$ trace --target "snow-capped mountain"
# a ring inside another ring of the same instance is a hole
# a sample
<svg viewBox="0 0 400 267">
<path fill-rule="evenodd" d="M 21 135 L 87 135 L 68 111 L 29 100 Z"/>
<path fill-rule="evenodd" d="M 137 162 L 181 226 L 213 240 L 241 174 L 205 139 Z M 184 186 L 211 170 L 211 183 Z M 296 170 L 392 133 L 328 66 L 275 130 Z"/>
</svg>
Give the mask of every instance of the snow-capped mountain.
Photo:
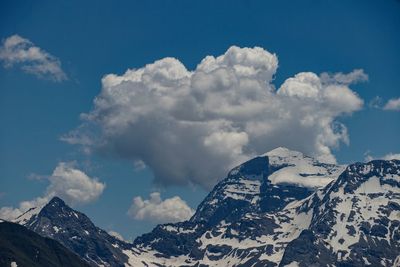
<svg viewBox="0 0 400 267">
<path fill-rule="evenodd" d="M 157 226 L 152 232 L 135 239 L 129 262 L 134 266 L 146 266 L 144 262 L 152 266 L 354 266 L 393 266 L 400 261 L 399 235 L 400 215 L 400 161 L 374 161 L 364 164 L 358 163 L 345 167 L 320 163 L 299 153 L 280 148 L 251 160 L 232 170 L 226 178 L 220 182 L 198 208 L 196 214 L 187 222 Z M 316 190 L 318 185 L 325 186 Z"/>
<path fill-rule="evenodd" d="M 286 148 L 280 147 L 279 147 L 263 155 L 269 157 L 270 174 L 268 177 L 272 184 L 281 184 L 283 183 L 296 185 L 309 188 L 319 188 L 325 186 L 338 177 L 338 176 L 345 168 L 345 166 L 323 163 L 311 157 L 307 156 L 300 152 L 290 150 Z"/>
<path fill-rule="evenodd" d="M 120 240 L 110 235 L 105 231 L 95 226 L 86 215 L 72 209 L 64 203 L 64 201 L 57 197 L 53 197 L 48 204 L 42 207 L 33 208 L 16 219 L 14 221 L 43 236 L 55 239 L 66 247 L 74 252 L 93 266 L 124 266 L 124 262 L 127 261 L 127 256 L 122 253 L 121 249 L 127 249 L 133 246 Z"/>
<path fill-rule="evenodd" d="M 227 217 L 232 218 L 239 218 L 243 215 L 251 211 L 260 213 L 263 212 L 280 210 L 289 203 L 295 200 L 303 199 L 309 195 L 317 188 L 323 187 L 339 176 L 345 167 L 331 164 L 327 164 L 319 162 L 296 151 L 292 151 L 285 148 L 277 148 L 263 155 L 250 160 L 231 170 L 226 178 L 221 181 L 199 206 L 191 221 L 204 221 L 208 224 L 214 224 L 219 222 Z"/>
<path fill-rule="evenodd" d="M 282 266 L 398 266 L 400 260 L 400 161 L 374 161 L 343 166 L 323 163 L 299 153 L 281 147 L 248 161 L 230 171 L 225 179 L 221 180 L 198 207 L 196 212 L 189 221 L 159 225 L 150 232 L 139 237 L 131 244 L 118 240 L 95 226 L 85 215 L 70 208 L 60 199 L 55 198 L 41 209 L 33 209 L 18 219 L 19 223 L 40 234 L 57 240 L 92 264 L 99 266 Z"/>
<path fill-rule="evenodd" d="M 376 160 L 365 164 L 359 163 L 349 165 L 336 181 L 302 202 L 297 211 L 311 215 L 311 221 L 309 227 L 302 232 L 300 236 L 289 244 L 282 259 L 281 264 L 296 262 L 301 266 L 307 266 L 315 262 L 323 266 L 399 266 L 400 260 L 400 161 L 396 160 L 388 161 Z"/>
</svg>

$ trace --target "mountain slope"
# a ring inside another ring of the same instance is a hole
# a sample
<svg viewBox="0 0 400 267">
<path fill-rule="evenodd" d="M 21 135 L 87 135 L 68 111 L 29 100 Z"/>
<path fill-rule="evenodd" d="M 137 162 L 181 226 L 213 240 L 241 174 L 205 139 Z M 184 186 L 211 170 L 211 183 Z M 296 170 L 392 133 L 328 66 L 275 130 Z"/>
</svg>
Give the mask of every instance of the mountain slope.
<svg viewBox="0 0 400 267">
<path fill-rule="evenodd" d="M 45 206 L 31 209 L 14 220 L 41 235 L 55 239 L 79 255 L 92 265 L 123 266 L 135 254 L 142 253 L 139 248 L 150 242 L 150 247 L 155 249 L 157 255 L 163 255 L 164 257 L 188 255 L 194 260 L 198 260 L 204 256 L 204 248 L 200 247 L 198 241 L 204 235 L 208 235 L 222 223 L 232 223 L 232 225 L 246 219 L 244 215 L 253 213 L 253 219 L 242 222 L 255 226 L 256 232 L 252 235 L 263 233 L 262 225 L 267 226 L 261 219 L 257 222 L 256 217 L 267 211 L 278 211 L 292 201 L 302 199 L 312 193 L 317 183 L 313 183 L 311 187 L 304 186 L 304 183 L 295 180 L 285 181 L 279 177 L 272 182 L 267 178 L 272 174 L 286 168 L 294 170 L 297 168 L 308 175 L 298 174 L 297 179 L 304 180 L 309 178 L 308 176 L 318 176 L 322 186 L 333 178 L 326 173 L 335 173 L 340 166 L 322 164 L 297 152 L 280 148 L 264 155 L 253 159 L 239 166 L 231 171 L 226 179 L 220 182 L 199 207 L 196 213 L 190 221 L 174 224 L 158 226 L 150 233 L 138 238 L 135 242 L 135 246 L 116 239 L 94 225 L 85 215 L 70 208 L 60 199 L 55 197 Z M 268 163 L 269 159 L 274 161 L 273 166 Z M 182 232 L 176 233 L 175 228 L 182 230 Z M 249 229 L 248 234 L 253 230 Z"/>
<path fill-rule="evenodd" d="M 220 182 L 199 206 L 191 221 L 196 222 L 205 221 L 209 224 L 217 223 L 228 216 L 239 218 L 244 214 L 251 211 L 258 212 L 276 211 L 281 209 L 289 203 L 295 200 L 303 199 L 312 193 L 315 189 L 326 185 L 339 176 L 344 167 L 331 164 L 327 164 L 319 162 L 298 152 L 289 150 L 285 148 L 277 148 L 263 155 L 250 160 L 233 169 L 229 172 L 227 177 Z"/>
<path fill-rule="evenodd" d="M 396 259 L 400 254 L 400 160 L 386 161 L 376 160 L 365 164 L 359 163 L 348 166 L 335 182 L 322 190 L 303 203 L 299 210 L 314 214 L 309 228 L 289 244 L 281 263 L 283 265 L 295 261 L 301 266 L 307 266 L 311 264 L 341 266 L 361 266 L 365 265 L 380 266 L 393 266 Z M 308 250 L 301 250 L 301 244 L 308 244 Z"/>
<path fill-rule="evenodd" d="M 55 197 L 37 213 L 35 213 L 29 218 L 25 217 L 21 222 L 20 217 L 15 220 L 29 229 L 45 237 L 53 238 L 78 255 L 89 263 L 95 266 L 103 265 L 106 266 L 123 266 L 127 260 L 127 256 L 121 253 L 121 249 L 128 249 L 132 246 L 110 235 L 105 231 L 95 226 L 86 215 L 70 208 L 59 197 Z"/>
<path fill-rule="evenodd" d="M 54 238 L 75 252 L 92 265 L 118 266 L 299 266 L 397 266 L 400 262 L 400 231 L 400 161 L 375 161 L 353 164 L 346 167 L 322 163 L 301 153 L 283 148 L 279 148 L 246 162 L 230 171 L 226 178 L 220 181 L 199 206 L 191 219 L 184 222 L 159 225 L 150 232 L 139 237 L 131 244 L 118 240 L 95 226 L 85 215 L 70 208 L 59 198 L 55 198 L 39 210 L 35 209 L 18 219 L 20 223 L 42 235 Z"/>
<path fill-rule="evenodd" d="M 400 162 L 395 160 L 391 161 L 373 161 L 369 163 L 358 163 L 348 166 L 340 176 L 324 187 L 299 200 L 294 194 L 292 201 L 285 202 L 280 195 L 285 190 L 267 190 L 288 185 L 294 177 L 275 177 L 286 181 L 282 184 L 273 184 L 269 177 L 275 173 L 271 169 L 276 162 L 268 164 L 272 157 L 258 157 L 236 168 L 222 181 L 216 187 L 199 207 L 196 213 L 189 222 L 157 226 L 152 232 L 136 239 L 134 243 L 135 247 L 130 254 L 130 261 L 133 266 L 145 266 L 144 259 L 146 264 L 165 266 L 288 266 L 392 266 L 400 261 L 399 232 L 400 220 Z M 268 210 L 259 205 L 264 193 L 278 201 L 271 201 Z M 262 192 L 257 191 L 253 181 L 258 181 L 266 187 Z M 286 158 L 283 162 L 294 168 L 298 167 Z M 276 170 L 284 170 L 285 166 Z M 331 173 L 327 172 L 330 180 Z M 318 173 L 319 179 L 323 176 Z M 296 185 L 302 184 L 294 181 Z"/>
<path fill-rule="evenodd" d="M 264 155 L 254 158 L 231 170 L 226 178 L 220 182 L 216 186 L 199 206 L 196 212 L 189 222 L 174 224 L 159 225 L 150 233 L 137 238 L 134 243 L 135 247 L 129 258 L 133 266 L 143 266 L 140 259 L 147 258 L 146 262 L 155 265 L 169 266 L 203 264 L 209 266 L 231 266 L 235 265 L 256 266 L 274 266 L 278 264 L 284 252 L 285 245 L 299 235 L 301 231 L 309 226 L 311 218 L 307 213 L 297 213 L 298 202 L 311 195 L 318 187 L 326 185 L 339 176 L 344 167 L 330 164 L 325 164 L 317 161 L 300 153 L 283 148 L 278 148 Z"/>
<path fill-rule="evenodd" d="M 0 222 L 0 266 L 13 266 L 12 263 L 13 263 L 20 267 L 33 267 L 52 266 L 56 267 L 60 266 L 73 267 L 88 267 L 89 265 L 75 254 L 54 240 L 53 239 L 45 238 L 32 231 L 29 230 L 24 227 L 14 223 L 6 222 Z"/>
</svg>

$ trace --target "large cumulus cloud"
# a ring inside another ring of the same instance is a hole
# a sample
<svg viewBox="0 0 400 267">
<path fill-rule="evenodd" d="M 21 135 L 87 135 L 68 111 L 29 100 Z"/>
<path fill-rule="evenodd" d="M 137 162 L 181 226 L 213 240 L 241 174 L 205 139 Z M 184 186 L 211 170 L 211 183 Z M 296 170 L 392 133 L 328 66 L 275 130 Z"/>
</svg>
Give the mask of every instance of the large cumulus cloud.
<svg viewBox="0 0 400 267">
<path fill-rule="evenodd" d="M 222 177 L 228 169 L 254 155 L 263 153 L 278 146 L 283 146 L 298 150 L 328 162 L 335 162 L 332 149 L 342 143 L 348 143 L 349 139 L 346 127 L 336 119 L 345 114 L 349 114 L 360 109 L 364 103 L 356 93 L 349 88 L 349 84 L 368 79 L 363 70 L 356 70 L 348 74 L 338 73 L 324 73 L 320 75 L 310 72 L 302 72 L 286 80 L 278 89 L 272 82 L 278 66 L 277 56 L 261 48 L 241 48 L 234 46 L 218 57 L 206 56 L 193 71 L 188 71 L 181 62 L 174 58 L 165 58 L 138 69 L 128 69 L 124 75 L 109 74 L 103 77 L 101 93 L 95 98 L 93 110 L 81 116 L 85 122 L 79 127 L 62 138 L 68 142 L 83 145 L 84 149 L 135 161 L 141 161 L 153 170 L 156 182 L 167 185 L 174 184 L 196 184 L 207 188 L 215 184 L 216 180 Z"/>
</svg>

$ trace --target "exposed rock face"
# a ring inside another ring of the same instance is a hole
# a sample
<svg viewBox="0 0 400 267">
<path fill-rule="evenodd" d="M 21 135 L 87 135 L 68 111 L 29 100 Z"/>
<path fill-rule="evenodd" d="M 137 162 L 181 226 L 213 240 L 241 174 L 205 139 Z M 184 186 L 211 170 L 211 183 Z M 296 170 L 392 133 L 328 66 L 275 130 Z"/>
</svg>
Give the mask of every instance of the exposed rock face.
<svg viewBox="0 0 400 267">
<path fill-rule="evenodd" d="M 131 244 L 120 241 L 93 225 L 86 216 L 69 208 L 57 197 L 37 213 L 30 211 L 31 217 L 23 216 L 22 224 L 42 235 L 54 238 L 93 264 L 109 266 L 302 266 L 393 266 L 400 263 L 400 161 L 376 161 L 352 164 L 347 167 L 321 163 L 300 153 L 282 148 L 279 148 L 244 163 L 230 171 L 226 178 L 219 182 L 199 206 L 191 220 L 179 223 L 158 225 L 153 231 L 139 237 Z"/>
<path fill-rule="evenodd" d="M 189 223 L 159 225 L 154 231 L 137 239 L 130 259 L 132 263 L 139 264 L 138 257 L 147 258 L 146 263 L 167 266 L 183 265 L 194 266 L 364 266 L 392 266 L 399 263 L 400 247 L 400 161 L 373 161 L 369 163 L 356 163 L 345 168 L 338 166 L 319 163 L 296 152 L 289 151 L 290 157 L 271 155 L 256 158 L 232 170 L 226 179 L 220 182 L 203 202 Z M 303 186 L 307 184 L 316 184 L 315 181 L 296 181 L 302 177 L 306 179 L 330 179 L 322 181 L 325 185 L 318 189 Z M 280 178 L 278 175 L 291 174 Z M 344 172 L 339 176 L 339 170 Z"/>
<path fill-rule="evenodd" d="M 109 234 L 105 231 L 95 226 L 86 215 L 70 208 L 59 197 L 55 197 L 37 213 L 28 220 L 24 220 L 22 224 L 28 228 L 45 237 L 53 238 L 78 255 L 89 263 L 95 266 L 103 265 L 108 266 L 124 266 L 123 262 L 127 261 L 127 256 L 121 252 L 121 248 L 130 248 L 131 245 L 117 239 Z"/>
<path fill-rule="evenodd" d="M 348 166 L 335 182 L 304 202 L 300 209 L 307 212 L 312 212 L 313 216 L 310 227 L 288 245 L 281 263 L 282 266 L 293 261 L 299 262 L 301 266 L 316 264 L 320 266 L 393 266 L 400 253 L 400 161 L 396 160 L 388 161 L 377 160 L 364 164 L 358 163 Z M 296 244 L 306 244 L 310 245 L 311 250 L 306 250 L 306 253 L 302 252 Z"/>
</svg>

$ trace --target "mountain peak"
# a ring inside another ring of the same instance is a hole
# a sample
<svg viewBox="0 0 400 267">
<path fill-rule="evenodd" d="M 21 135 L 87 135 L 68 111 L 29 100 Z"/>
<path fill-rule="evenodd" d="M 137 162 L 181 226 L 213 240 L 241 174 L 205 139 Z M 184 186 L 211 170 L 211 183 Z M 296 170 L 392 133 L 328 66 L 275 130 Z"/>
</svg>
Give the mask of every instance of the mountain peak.
<svg viewBox="0 0 400 267">
<path fill-rule="evenodd" d="M 66 206 L 66 204 L 60 197 L 56 196 L 54 196 L 48 203 L 48 205 L 64 206 Z"/>
<path fill-rule="evenodd" d="M 42 236 L 54 239 L 61 243 L 66 247 L 73 251 L 83 259 L 95 266 L 104 266 L 104 263 L 109 263 L 105 266 L 123 266 L 122 262 L 126 261 L 126 256 L 122 255 L 121 249 L 129 249 L 131 245 L 115 238 L 111 236 L 105 231 L 95 226 L 91 220 L 84 214 L 71 208 L 59 197 L 55 196 L 38 212 L 35 207 L 36 214 L 23 221 L 18 221 L 18 223 L 39 234 Z"/>
<path fill-rule="evenodd" d="M 129 255 L 129 263 L 135 266 L 159 265 L 164 266 L 302 266 L 400 266 L 399 246 L 400 190 L 400 161 L 374 161 L 367 163 L 355 163 L 347 167 L 321 163 L 313 158 L 304 156 L 292 158 L 283 158 L 269 166 L 270 173 L 264 180 L 254 180 L 250 174 L 241 172 L 241 166 L 252 166 L 263 158 L 258 157 L 239 166 L 225 179 L 221 181 L 200 205 L 195 214 L 189 222 L 159 226 L 150 233 L 135 240 L 135 247 Z M 286 150 L 280 148 L 272 153 L 282 155 Z M 264 161 L 270 160 L 281 156 L 270 156 Z M 321 189 L 319 185 L 333 181 Z M 305 189 L 310 189 L 308 194 Z"/>
<path fill-rule="evenodd" d="M 131 245 L 111 236 L 105 231 L 95 226 L 86 215 L 72 209 L 60 197 L 55 197 L 34 217 L 25 226 L 43 236 L 55 239 L 93 265 L 110 266 L 222 266 L 269 266 L 304 266 L 316 264 L 320 266 L 398 266 L 392 262 L 400 262 L 399 250 L 400 186 L 400 160 L 375 160 L 368 163 L 355 163 L 346 167 L 322 163 L 301 153 L 280 147 L 260 156 L 249 160 L 233 169 L 226 178 L 220 181 L 199 206 L 190 221 L 159 225 L 150 233 L 139 236 Z"/>
<path fill-rule="evenodd" d="M 59 210 L 64 207 L 68 207 L 64 201 L 60 198 L 56 196 L 54 196 L 49 202 L 39 205 L 32 207 L 21 214 L 17 217 L 11 220 L 12 222 L 17 223 L 23 225 L 27 224 L 30 221 L 35 220 L 35 219 L 42 210 L 51 208 L 54 210 Z"/>
<path fill-rule="evenodd" d="M 303 162 L 307 161 L 310 162 L 312 161 L 317 162 L 317 160 L 316 160 L 311 157 L 305 155 L 301 152 L 293 150 L 283 147 L 278 147 L 262 155 L 263 156 L 268 156 L 270 165 L 275 166 L 280 166 L 299 165 L 297 164 Z"/>
</svg>

